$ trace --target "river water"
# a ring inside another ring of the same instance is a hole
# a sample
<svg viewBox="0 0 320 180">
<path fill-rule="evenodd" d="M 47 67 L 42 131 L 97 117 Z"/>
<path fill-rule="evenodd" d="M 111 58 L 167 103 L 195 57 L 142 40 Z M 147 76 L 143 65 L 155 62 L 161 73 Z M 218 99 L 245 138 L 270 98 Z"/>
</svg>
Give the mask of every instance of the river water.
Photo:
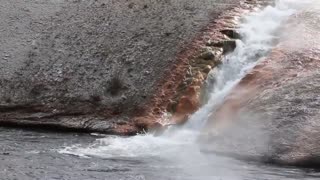
<svg viewBox="0 0 320 180">
<path fill-rule="evenodd" d="M 218 180 L 247 180 L 255 179 L 259 180 L 280 179 L 320 179 L 320 173 L 312 169 L 302 169 L 291 167 L 279 167 L 252 161 L 243 161 L 231 158 L 203 152 L 197 140 L 207 119 L 228 93 L 251 68 L 276 45 L 278 37 L 278 30 L 286 19 L 302 8 L 308 5 L 309 1 L 287 0 L 278 0 L 275 6 L 257 10 L 242 19 L 238 30 L 242 35 L 243 39 L 238 41 L 236 50 L 225 57 L 222 65 L 211 73 L 207 82 L 214 84 L 210 90 L 208 102 L 200 110 L 190 117 L 189 121 L 185 126 L 177 128 L 173 127 L 160 136 L 155 136 L 151 134 L 143 134 L 132 137 L 125 137 L 109 136 L 98 134 L 85 134 L 42 132 L 27 130 L 0 128 L 0 179 L 49 179 L 95 179 L 118 180 L 203 180 L 207 179 Z"/>
<path fill-rule="evenodd" d="M 272 179 L 277 180 L 281 179 L 285 180 L 302 179 L 308 180 L 320 178 L 320 173 L 311 169 L 301 169 L 289 167 L 278 167 L 261 164 L 254 162 L 246 162 L 225 157 L 221 157 L 213 155 L 201 154 L 195 147 L 191 148 L 187 145 L 179 144 L 171 144 L 167 145 L 167 140 L 163 138 L 161 143 L 151 143 L 155 141 L 161 141 L 160 137 L 156 140 L 152 137 L 148 135 L 140 137 L 135 142 L 140 144 L 136 146 L 131 138 L 123 139 L 123 143 L 127 140 L 130 142 L 122 144 L 118 142 L 119 149 L 129 149 L 134 146 L 132 154 L 123 155 L 122 152 L 116 152 L 112 150 L 108 150 L 108 144 L 96 141 L 97 135 L 54 133 L 12 129 L 4 129 L 0 128 L 0 145 L 1 149 L 0 158 L 0 179 L 7 180 L 11 180 L 15 179 L 22 180 L 51 180 L 55 179 L 72 180 L 88 179 L 111 180 L 194 180 L 202 179 L 221 180 L 268 180 Z M 75 155 L 60 153 L 61 149 L 74 146 L 74 144 L 80 144 L 84 149 L 74 152 Z M 174 152 L 172 146 L 178 146 L 186 149 L 179 152 Z M 100 140 L 110 139 L 110 143 L 117 143 L 113 141 L 120 137 L 105 137 Z M 150 146 L 154 150 L 153 154 L 147 151 L 145 145 L 150 150 Z M 85 148 L 88 153 L 86 154 L 80 154 Z M 164 146 L 171 146 L 169 149 L 165 149 Z M 98 148 L 100 150 L 93 151 L 94 148 Z M 139 141 L 144 140 L 144 144 Z M 103 145 L 104 149 L 99 145 Z"/>
</svg>

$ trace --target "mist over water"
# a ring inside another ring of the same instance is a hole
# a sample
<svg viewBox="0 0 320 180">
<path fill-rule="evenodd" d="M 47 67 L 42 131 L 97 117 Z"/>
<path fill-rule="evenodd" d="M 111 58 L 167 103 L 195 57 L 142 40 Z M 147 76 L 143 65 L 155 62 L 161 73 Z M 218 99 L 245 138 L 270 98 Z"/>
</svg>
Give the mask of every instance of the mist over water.
<svg viewBox="0 0 320 180">
<path fill-rule="evenodd" d="M 97 157 L 106 158 L 147 158 L 160 159 L 165 162 L 167 166 L 171 166 L 178 167 L 184 175 L 175 177 L 174 179 L 204 179 L 212 178 L 220 179 L 223 175 L 224 179 L 239 179 L 240 174 L 246 174 L 246 171 L 250 171 L 249 165 L 242 164 L 237 167 L 239 171 L 233 170 L 228 170 L 230 165 L 238 164 L 235 160 L 202 153 L 197 142 L 197 138 L 212 112 L 222 103 L 225 97 L 230 91 L 246 74 L 250 70 L 276 45 L 278 39 L 277 35 L 282 23 L 286 21 L 295 11 L 304 6 L 310 5 L 311 1 L 287 0 L 277 0 L 275 7 L 269 6 L 251 13 L 239 21 L 241 22 L 238 30 L 242 36 L 242 40 L 237 40 L 237 48 L 231 53 L 226 56 L 221 66 L 211 72 L 207 80 L 211 86 L 208 102 L 190 117 L 189 121 L 182 127 L 173 127 L 160 136 L 155 136 L 152 134 L 143 134 L 132 137 L 124 137 L 108 136 L 100 138 L 90 145 L 86 145 L 76 144 L 59 150 L 60 153 L 76 155 L 85 158 Z"/>
</svg>

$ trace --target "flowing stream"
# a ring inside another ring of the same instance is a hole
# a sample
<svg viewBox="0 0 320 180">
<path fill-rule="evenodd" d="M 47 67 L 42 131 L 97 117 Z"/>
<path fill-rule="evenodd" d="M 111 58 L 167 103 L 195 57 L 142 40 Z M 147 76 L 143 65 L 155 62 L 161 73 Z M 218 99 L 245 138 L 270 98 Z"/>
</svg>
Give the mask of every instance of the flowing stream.
<svg viewBox="0 0 320 180">
<path fill-rule="evenodd" d="M 202 108 L 191 116 L 187 124 L 180 128 L 173 127 L 160 136 L 155 136 L 151 134 L 143 134 L 132 137 L 107 136 L 99 134 L 84 135 L 80 134 L 71 134 L 49 133 L 10 129 L 1 129 L 0 142 L 3 154 L 0 154 L 0 168 L 4 170 L 0 171 L 0 177 L 7 177 L 4 179 L 99 179 L 118 180 L 122 179 L 139 180 L 147 179 L 154 180 L 190 180 L 215 179 L 219 180 L 260 179 L 318 179 L 320 174 L 310 169 L 303 169 L 268 166 L 254 162 L 246 162 L 212 154 L 205 154 L 201 152 L 201 148 L 197 142 L 197 138 L 211 113 L 223 102 L 224 98 L 248 71 L 276 45 L 278 31 L 282 23 L 299 8 L 306 3 L 292 0 L 279 0 L 274 7 L 269 6 L 263 9 L 258 9 L 242 19 L 238 29 L 242 36 L 242 40 L 237 40 L 237 47 L 234 52 L 226 56 L 221 66 L 210 73 L 207 82 L 212 84 L 208 101 Z"/>
</svg>

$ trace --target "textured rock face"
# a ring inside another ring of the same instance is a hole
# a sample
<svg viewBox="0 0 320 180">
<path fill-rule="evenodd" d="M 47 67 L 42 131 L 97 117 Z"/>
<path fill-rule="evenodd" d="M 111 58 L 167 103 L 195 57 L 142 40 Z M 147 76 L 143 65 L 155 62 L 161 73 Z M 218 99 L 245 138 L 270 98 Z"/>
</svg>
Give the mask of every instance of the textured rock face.
<svg viewBox="0 0 320 180">
<path fill-rule="evenodd" d="M 220 14 L 229 8 L 237 6 L 240 2 L 236 0 L 201 0 L 197 1 L 189 0 L 175 0 L 151 2 L 147 0 L 130 1 L 91 0 L 31 1 L 1 0 L 0 7 L 0 61 L 0 122 L 7 125 L 18 124 L 45 127 L 97 130 L 112 133 L 118 133 L 117 127 L 121 127 L 120 135 L 129 132 L 135 132 L 136 128 L 130 125 L 133 116 L 147 115 L 146 105 L 154 99 L 153 95 L 157 92 L 162 80 L 178 61 L 177 54 L 189 44 L 199 31 Z M 152 113 L 160 113 L 164 110 L 156 106 Z"/>
<path fill-rule="evenodd" d="M 307 10 L 295 14 L 284 28 L 280 44 L 272 51 L 270 55 L 254 68 L 233 90 L 222 106 L 217 110 L 210 123 L 209 131 L 216 133 L 208 139 L 210 145 L 210 149 L 218 152 L 236 156 L 242 158 L 252 158 L 264 161 L 289 165 L 311 166 L 319 167 L 320 161 L 320 143 L 319 145 L 320 137 L 320 103 L 319 99 L 320 85 L 319 66 L 320 68 L 320 30 L 319 26 L 320 12 L 315 6 Z"/>
</svg>

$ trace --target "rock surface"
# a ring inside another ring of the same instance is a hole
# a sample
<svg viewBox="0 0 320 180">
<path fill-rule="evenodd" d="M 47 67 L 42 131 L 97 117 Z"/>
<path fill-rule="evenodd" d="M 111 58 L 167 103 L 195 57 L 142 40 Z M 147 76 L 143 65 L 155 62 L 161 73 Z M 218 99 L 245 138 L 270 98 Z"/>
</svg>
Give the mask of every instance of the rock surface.
<svg viewBox="0 0 320 180">
<path fill-rule="evenodd" d="M 319 167 L 320 163 L 320 110 L 319 112 L 320 104 L 319 98 L 320 88 L 320 77 L 319 73 L 320 63 L 320 9 L 316 7 L 311 7 L 292 16 L 289 21 L 283 29 L 279 45 L 273 49 L 269 56 L 263 60 L 233 89 L 231 93 L 226 99 L 224 104 L 218 109 L 210 122 L 210 128 L 207 129 L 212 135 L 206 140 L 203 139 L 212 151 L 241 158 L 255 159 L 266 162 L 291 165 Z"/>
<path fill-rule="evenodd" d="M 173 73 L 187 74 L 185 65 L 182 69 L 181 57 L 192 55 L 195 50 L 186 55 L 180 55 L 182 51 L 187 49 L 201 33 L 211 23 L 222 13 L 231 8 L 237 7 L 241 1 L 233 0 L 168 0 L 153 2 L 146 0 L 135 1 L 131 0 L 110 1 L 106 0 L 65 0 L 55 1 L 33 0 L 29 1 L 7 0 L 1 0 L 0 5 L 0 106 L 0 125 L 36 126 L 42 128 L 65 129 L 75 129 L 89 131 L 99 131 L 116 134 L 135 134 L 138 128 L 134 125 L 134 117 L 161 114 L 173 94 L 159 94 L 159 87 L 163 88 L 164 80 L 172 70 L 181 69 Z M 165 84 L 167 88 L 173 87 L 170 92 L 175 90 L 171 83 Z M 176 83 L 182 79 L 177 77 L 172 83 Z M 208 72 L 208 63 L 203 69 Z M 151 121 L 156 126 L 156 122 Z"/>
</svg>

